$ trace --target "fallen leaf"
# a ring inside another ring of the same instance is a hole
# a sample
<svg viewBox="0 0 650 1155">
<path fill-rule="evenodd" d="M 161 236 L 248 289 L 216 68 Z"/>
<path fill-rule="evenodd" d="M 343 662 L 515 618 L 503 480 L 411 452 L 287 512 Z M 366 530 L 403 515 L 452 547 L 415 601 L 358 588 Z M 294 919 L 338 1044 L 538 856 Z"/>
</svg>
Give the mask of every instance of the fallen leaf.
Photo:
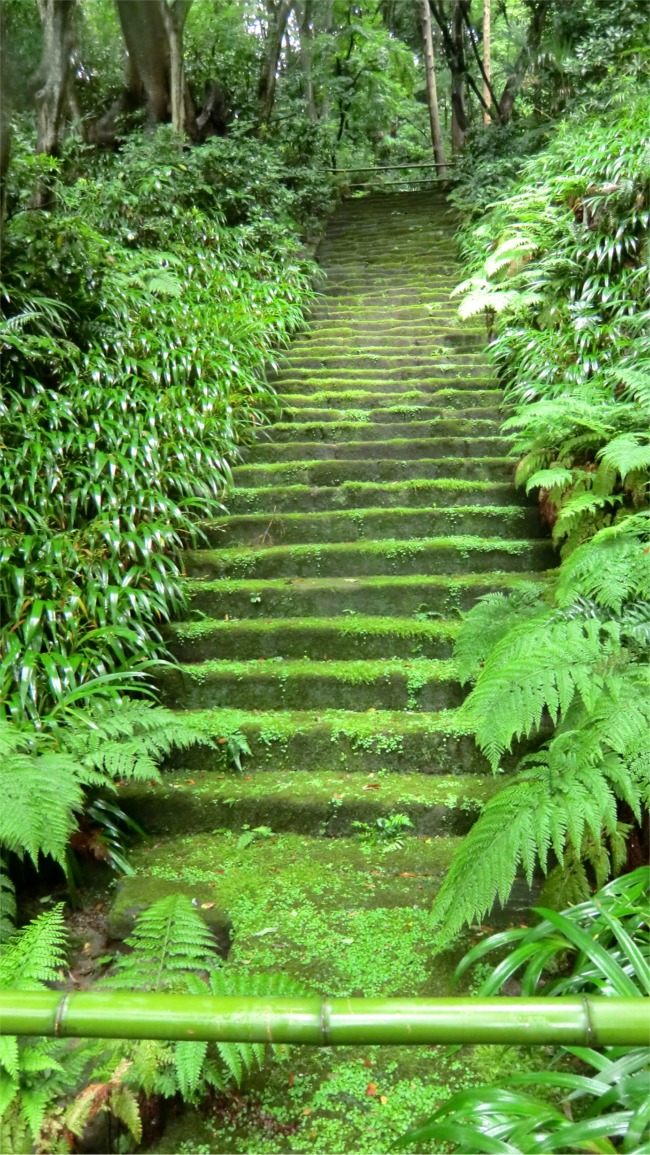
<svg viewBox="0 0 650 1155">
<path fill-rule="evenodd" d="M 379 1100 L 382 1104 L 386 1104 L 388 1101 L 388 1096 L 386 1095 L 380 1095 Z"/>
<path fill-rule="evenodd" d="M 372 1062 L 368 1058 L 364 1058 L 362 1061 L 364 1067 L 371 1068 L 372 1066 Z"/>
<path fill-rule="evenodd" d="M 410 877 L 414 878 L 419 876 L 416 873 L 412 872 L 404 871 L 406 872 L 400 872 L 400 877 Z"/>
<path fill-rule="evenodd" d="M 288 1077 L 288 1086 L 291 1087 L 294 1085 L 295 1077 L 295 1073 L 291 1072 Z"/>
<path fill-rule="evenodd" d="M 369 1082 L 366 1089 L 366 1097 L 374 1097 L 377 1093 L 378 1087 L 374 1082 Z"/>
<path fill-rule="evenodd" d="M 186 784 L 193 785 L 195 784 L 195 780 L 193 779 L 188 779 Z"/>
<path fill-rule="evenodd" d="M 363 786 L 363 790 L 380 789 L 381 785 L 380 783 L 368 783 Z"/>
<path fill-rule="evenodd" d="M 308 1106 L 303 1109 L 302 1114 L 306 1116 L 307 1116 L 311 1115 L 313 1110 L 312 1108 Z"/>
<path fill-rule="evenodd" d="M 212 901 L 207 901 L 209 902 L 204 902 L 200 904 L 200 908 L 203 909 L 212 909 L 215 905 L 216 904 Z"/>
</svg>

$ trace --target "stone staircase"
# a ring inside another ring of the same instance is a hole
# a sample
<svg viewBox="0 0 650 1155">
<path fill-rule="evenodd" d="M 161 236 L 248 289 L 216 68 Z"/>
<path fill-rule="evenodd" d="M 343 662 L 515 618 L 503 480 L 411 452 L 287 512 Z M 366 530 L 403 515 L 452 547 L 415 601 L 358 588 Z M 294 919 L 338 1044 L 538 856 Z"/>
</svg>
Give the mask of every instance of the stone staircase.
<svg viewBox="0 0 650 1155">
<path fill-rule="evenodd" d="M 424 193 L 350 199 L 334 214 L 318 255 L 327 276 L 308 328 L 293 342 L 276 377 L 283 417 L 235 469 L 228 514 L 206 527 L 207 547 L 187 555 L 192 618 L 173 627 L 171 646 L 180 664 L 160 675 L 164 698 L 174 708 L 193 710 L 211 744 L 202 745 L 155 789 L 124 789 L 123 805 L 146 827 L 151 841 L 132 856 L 139 873 L 121 886 L 111 916 L 114 934 L 125 934 L 136 911 L 170 888 L 189 892 L 230 951 L 233 965 L 290 971 L 327 994 L 446 994 L 447 973 L 428 954 L 427 910 L 452 854 L 495 786 L 471 739 L 457 732 L 456 711 L 463 697 L 451 657 L 459 614 L 483 594 L 537 578 L 552 559 L 548 541 L 541 539 L 536 512 L 513 488 L 507 441 L 498 433 L 500 393 L 486 358 L 482 328 L 460 328 L 450 292 L 460 277 L 453 237 L 454 215 L 440 195 Z M 388 959 L 378 968 L 373 936 L 381 927 Z M 248 748 L 240 771 L 226 766 Z"/>
</svg>

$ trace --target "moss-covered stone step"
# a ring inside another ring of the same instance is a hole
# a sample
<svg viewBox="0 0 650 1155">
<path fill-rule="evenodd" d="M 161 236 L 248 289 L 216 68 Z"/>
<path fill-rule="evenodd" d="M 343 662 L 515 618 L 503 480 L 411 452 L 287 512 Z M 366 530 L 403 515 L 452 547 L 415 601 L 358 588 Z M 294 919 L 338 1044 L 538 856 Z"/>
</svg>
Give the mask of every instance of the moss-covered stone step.
<svg viewBox="0 0 650 1155">
<path fill-rule="evenodd" d="M 458 629 L 457 623 L 440 620 L 375 616 L 344 615 L 334 618 L 297 618 L 261 620 L 203 619 L 199 621 L 175 623 L 167 630 L 167 641 L 171 652 L 181 663 L 195 663 L 210 659 L 245 660 L 284 658 L 296 659 L 307 658 L 314 661 L 421 657 L 433 659 L 448 659 L 451 655 L 453 641 Z"/>
<path fill-rule="evenodd" d="M 299 770 L 308 766 L 314 775 L 324 772 L 381 772 L 443 775 L 486 774 L 490 767 L 470 736 L 459 732 L 458 711 L 416 712 L 318 710 L 314 711 L 258 711 L 216 709 L 190 712 L 192 723 L 206 736 L 189 750 L 175 752 L 169 759 L 170 765 L 207 771 L 232 769 L 232 749 L 241 750 L 241 735 L 247 740 L 251 754 L 241 754 L 246 774 Z M 517 754 L 505 759 L 506 768 L 515 763 Z"/>
<path fill-rule="evenodd" d="M 458 506 L 528 506 L 530 501 L 522 490 L 513 490 L 512 485 L 500 485 L 488 482 L 441 479 L 395 482 L 384 484 L 368 482 L 346 482 L 337 486 L 323 486 L 293 485 L 230 489 L 227 499 L 229 512 L 233 515 L 264 512 L 268 514 L 369 509 L 389 509 L 451 508 Z"/>
<path fill-rule="evenodd" d="M 391 539 L 347 543 L 321 544 L 187 551 L 186 568 L 189 577 L 215 578 L 220 577 L 262 579 L 266 578 L 363 577 L 370 575 L 399 575 L 477 573 L 498 570 L 517 572 L 543 567 L 553 560 L 552 545 L 546 540 L 517 540 L 505 541 L 500 538 L 459 536 L 446 538 Z"/>
<path fill-rule="evenodd" d="M 119 789 L 120 806 L 152 835 L 200 834 L 220 829 L 237 831 L 263 826 L 278 834 L 288 832 L 327 839 L 352 835 L 357 821 L 376 827 L 377 820 L 402 812 L 414 825 L 403 827 L 403 838 L 432 837 L 463 834 L 470 828 L 484 805 L 500 786 L 492 775 L 443 777 L 416 775 L 314 774 L 309 771 L 294 771 L 275 775 L 267 773 L 248 779 L 237 774 L 180 770 L 163 776 L 162 785 L 134 784 Z"/>
<path fill-rule="evenodd" d="M 232 471 L 235 485 L 255 487 L 282 484 L 297 484 L 323 486 L 339 486 L 346 482 L 380 482 L 443 479 L 453 480 L 460 479 L 504 483 L 513 478 L 514 464 L 510 457 L 488 457 L 428 458 L 405 460 L 379 458 L 369 459 L 368 446 L 364 445 L 359 459 L 293 461 L 273 463 L 264 463 L 236 466 Z"/>
<path fill-rule="evenodd" d="M 387 389 L 378 394 L 376 390 L 362 389 L 321 390 L 316 393 L 280 394 L 278 398 L 283 408 L 299 412 L 302 408 L 324 407 L 320 412 L 340 411 L 341 407 L 358 412 L 367 411 L 368 419 L 384 420 L 381 415 L 395 411 L 397 416 L 401 412 L 429 410 L 436 414 L 456 413 L 460 409 L 460 415 L 475 417 L 488 416 L 495 419 L 499 414 L 498 407 L 502 398 L 501 391 L 494 388 L 469 390 L 446 386 L 436 390 L 437 396 L 432 397 L 430 392 L 420 391 L 416 389 L 391 393 Z"/>
<path fill-rule="evenodd" d="M 324 341 L 328 343 L 335 340 L 370 345 L 396 340 L 400 343 L 414 341 L 429 341 L 433 335 L 446 332 L 446 325 L 453 329 L 458 323 L 457 308 L 451 303 L 447 308 L 439 304 L 434 311 L 424 310 L 424 315 L 412 318 L 388 315 L 375 320 L 355 311 L 339 321 L 312 319 L 311 328 L 302 331 L 295 339 L 300 345 L 311 342 L 317 345 Z M 467 327 L 470 333 L 482 333 L 485 339 L 485 325 Z M 461 334 L 465 329 L 456 329 Z"/>
<path fill-rule="evenodd" d="M 210 545 L 232 547 L 243 544 L 270 546 L 321 542 L 329 544 L 365 540 L 397 539 L 399 535 L 411 539 L 457 533 L 465 535 L 500 537 L 508 540 L 541 535 L 541 524 L 538 511 L 534 506 L 472 506 L 407 508 L 376 508 L 313 512 L 306 501 L 304 513 L 257 513 L 234 515 L 201 525 Z"/>
<path fill-rule="evenodd" d="M 236 940 L 229 960 L 243 959 L 248 970 L 287 970 L 293 967 L 306 984 L 322 982 L 324 994 L 350 994 L 340 968 L 368 914 L 375 922 L 377 909 L 397 920 L 401 909 L 413 920 L 427 912 L 460 842 L 458 836 L 405 838 L 398 848 L 385 841 L 373 842 L 359 831 L 351 838 L 315 838 L 293 833 L 255 833 L 245 845 L 231 830 L 221 833 L 180 834 L 162 839 L 152 837 L 129 853 L 136 874 L 120 880 L 108 917 L 109 935 L 118 941 L 130 936 L 136 916 L 159 899 L 172 894 L 186 893 L 215 936 L 224 955 Z M 285 900 L 295 894 L 311 918 L 306 920 L 313 930 L 315 914 L 327 923 L 327 933 L 319 933 L 320 954 L 302 940 L 306 924 L 292 914 L 292 905 Z"/>
<path fill-rule="evenodd" d="M 160 668 L 157 675 L 157 683 L 165 703 L 170 707 L 186 709 L 227 708 L 276 710 L 287 709 L 312 709 L 367 710 L 372 708 L 392 710 L 407 709 L 431 711 L 456 708 L 464 698 L 452 662 L 425 658 L 334 661 L 295 660 L 279 658 L 248 661 L 208 660 L 196 665 L 185 664 Z"/>
<path fill-rule="evenodd" d="M 285 402 L 292 403 L 294 394 L 303 397 L 326 397 L 333 399 L 337 396 L 348 399 L 360 394 L 372 399 L 373 408 L 384 404 L 384 398 L 390 399 L 392 404 L 400 404 L 399 398 L 428 396 L 429 404 L 458 404 L 459 408 L 476 400 L 477 404 L 495 405 L 502 399 L 502 392 L 494 377 L 486 375 L 455 373 L 445 371 L 444 375 L 425 376 L 409 379 L 386 378 L 367 373 L 362 377 L 348 378 L 333 374 L 328 377 L 292 377 L 288 372 L 275 375 L 272 383 Z"/>
<path fill-rule="evenodd" d="M 475 438 L 427 436 L 419 439 L 398 437 L 385 439 L 381 437 L 372 440 L 372 453 L 382 460 L 393 459 L 403 461 L 426 459 L 470 458 L 475 453 L 478 458 L 502 458 L 506 456 L 511 446 L 510 440 L 502 437 L 489 437 Z M 246 452 L 245 461 L 252 463 L 278 463 L 287 464 L 292 461 L 304 462 L 317 460 L 338 461 L 357 460 L 363 457 L 370 447 L 366 439 L 321 441 L 291 441 L 280 443 L 258 440 Z M 384 432 L 379 426 L 380 434 Z"/>
<path fill-rule="evenodd" d="M 317 348 L 309 353 L 293 354 L 280 360 L 280 371 L 290 369 L 293 374 L 311 374 L 315 372 L 328 372 L 338 376 L 341 372 L 358 374 L 364 370 L 374 372 L 399 373 L 407 369 L 412 376 L 417 372 L 421 376 L 434 375 L 437 368 L 444 369 L 449 360 L 449 353 L 435 349 L 431 350 L 420 347 L 409 354 L 402 352 L 363 353 L 349 354 L 323 349 L 319 355 Z M 491 368 L 482 349 L 478 352 L 453 353 L 453 367 L 457 373 L 466 368 L 479 369 L 484 376 Z"/>
<path fill-rule="evenodd" d="M 498 383 L 487 365 L 481 368 L 459 367 L 455 361 L 444 361 L 424 368 L 416 367 L 389 370 L 385 369 L 361 369 L 352 367 L 346 370 L 316 369 L 303 370 L 291 367 L 277 372 L 271 380 L 279 393 L 299 392 L 308 393 L 317 389 L 330 391 L 340 388 L 347 390 L 361 389 L 368 390 L 376 389 L 377 393 L 399 391 L 403 381 L 407 390 L 433 392 L 447 388 L 475 390 L 499 389 Z"/>
<path fill-rule="evenodd" d="M 413 422 L 436 422 L 437 432 L 442 435 L 459 433 L 462 423 L 479 422 L 483 433 L 498 431 L 500 414 L 496 407 L 453 409 L 442 406 L 420 405 L 406 403 L 378 408 L 345 406 L 345 401 L 338 400 L 332 395 L 330 408 L 318 408 L 308 404 L 310 397 L 301 398 L 298 405 L 284 404 L 282 413 L 283 422 L 292 424 L 315 424 L 345 422 L 363 426 L 367 421 L 378 424 L 399 426 L 394 435 L 403 432 L 403 426 Z M 273 426 L 273 435 L 276 439 L 282 432 L 280 423 Z"/>
<path fill-rule="evenodd" d="M 397 612 L 401 615 L 421 613 L 438 615 L 447 618 L 472 607 L 483 594 L 509 590 L 524 581 L 543 584 L 541 575 L 535 572 L 519 573 L 467 574 L 363 577 L 359 578 L 314 577 L 267 580 L 247 579 L 188 580 L 186 585 L 192 611 L 217 618 L 222 616 L 257 618 L 341 615 L 346 612 L 386 616 Z"/>
<path fill-rule="evenodd" d="M 425 439 L 447 437 L 456 438 L 460 437 L 491 438 L 498 434 L 499 423 L 489 419 L 466 420 L 461 417 L 453 418 L 435 417 L 431 420 L 424 419 L 407 421 L 402 413 L 402 420 L 390 420 L 384 411 L 385 421 L 344 420 L 320 422 L 305 421 L 299 413 L 291 422 L 277 422 L 271 430 L 274 444 L 296 441 L 381 441 L 397 439 Z"/>
</svg>

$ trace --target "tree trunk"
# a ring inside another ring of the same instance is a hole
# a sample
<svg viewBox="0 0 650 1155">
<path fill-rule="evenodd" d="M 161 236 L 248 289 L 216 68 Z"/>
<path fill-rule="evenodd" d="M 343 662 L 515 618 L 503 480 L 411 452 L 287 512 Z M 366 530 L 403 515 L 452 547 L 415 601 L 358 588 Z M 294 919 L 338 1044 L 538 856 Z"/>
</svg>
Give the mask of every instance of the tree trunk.
<svg viewBox="0 0 650 1155">
<path fill-rule="evenodd" d="M 184 134 L 186 125 L 186 91 L 183 44 L 183 29 L 193 0 L 160 0 L 161 13 L 167 36 L 169 53 L 170 99 L 172 125 L 179 133 Z"/>
<path fill-rule="evenodd" d="M 157 125 L 168 120 L 170 112 L 169 77 L 170 51 L 169 42 L 160 4 L 153 0 L 116 0 L 117 8 L 129 59 L 129 87 L 134 97 L 137 88 L 145 99 L 152 122 Z"/>
<path fill-rule="evenodd" d="M 296 6 L 296 13 L 299 23 L 300 60 L 303 82 L 303 90 L 307 114 L 310 121 L 315 122 L 319 120 L 314 95 L 312 51 L 313 30 L 312 23 L 312 0 L 303 0 L 302 7 Z"/>
<path fill-rule="evenodd" d="M 61 133 L 68 104 L 70 83 L 73 28 L 73 17 L 76 0 L 37 0 L 44 31 L 43 53 L 39 71 L 44 80 L 42 86 L 36 93 L 38 118 L 37 152 L 55 156 L 60 152 Z"/>
<path fill-rule="evenodd" d="M 490 88 L 491 76 L 491 0 L 484 0 L 483 21 L 483 68 L 484 72 L 483 95 L 485 103 L 489 105 L 491 102 L 491 92 Z M 483 120 L 485 124 L 489 124 L 491 120 L 490 114 L 484 110 Z"/>
<path fill-rule="evenodd" d="M 428 106 L 432 143 L 437 169 L 437 176 L 445 177 L 445 162 L 440 125 L 435 68 L 435 64 L 430 12 L 428 0 L 422 0 L 422 23 L 424 47 Z"/>
<path fill-rule="evenodd" d="M 530 61 L 538 51 L 544 29 L 547 13 L 550 6 L 550 0 L 539 0 L 532 6 L 530 23 L 528 29 L 526 44 L 519 54 L 513 69 L 506 81 L 499 103 L 499 115 L 501 123 L 508 123 L 512 116 L 515 99 L 525 77 Z"/>
<path fill-rule="evenodd" d="M 452 18 L 452 37 L 454 48 L 453 65 L 450 60 L 451 79 L 452 124 L 451 128 L 452 144 L 452 151 L 455 156 L 464 145 L 467 122 L 465 102 L 465 68 L 463 39 L 464 31 L 461 0 L 455 0 Z"/>
<path fill-rule="evenodd" d="M 258 87 L 258 96 L 261 104 L 260 115 L 260 124 L 267 125 L 270 119 L 274 104 L 278 65 L 284 36 L 288 19 L 293 6 L 293 0 L 281 0 L 271 19 L 266 55 Z"/>
</svg>

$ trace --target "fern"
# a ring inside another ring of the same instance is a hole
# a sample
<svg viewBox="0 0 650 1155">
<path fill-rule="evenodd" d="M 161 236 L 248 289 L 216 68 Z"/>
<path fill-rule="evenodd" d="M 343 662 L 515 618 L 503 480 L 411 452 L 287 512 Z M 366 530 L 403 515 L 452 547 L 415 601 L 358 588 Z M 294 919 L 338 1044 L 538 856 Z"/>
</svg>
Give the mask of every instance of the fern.
<svg viewBox="0 0 650 1155">
<path fill-rule="evenodd" d="M 495 771 L 503 753 L 510 748 L 514 738 L 529 735 L 539 729 L 545 709 L 555 721 L 564 716 L 577 698 L 591 710 L 603 692 L 616 680 L 619 668 L 624 662 L 620 656 L 620 629 L 615 622 L 558 619 L 551 611 L 544 615 L 516 625 L 494 645 L 479 675 L 474 689 L 461 708 L 460 715 L 461 724 L 475 734 L 477 742 Z"/>
<path fill-rule="evenodd" d="M 536 614 L 547 614 L 548 609 L 541 600 L 539 586 L 524 582 L 507 595 L 497 592 L 485 595 L 471 610 L 463 614 L 463 624 L 454 647 L 454 661 L 460 682 L 474 681 L 478 676 L 494 646 L 519 621 L 528 621 Z"/>
<path fill-rule="evenodd" d="M 633 666 L 619 677 L 612 692 L 603 691 L 589 712 L 578 702 L 551 740 L 537 753 L 524 758 L 517 773 L 487 805 L 467 836 L 454 859 L 433 909 L 437 946 L 445 946 L 465 923 L 483 919 L 496 899 L 506 902 L 520 865 L 530 884 L 537 862 L 546 873 L 551 851 L 562 865 L 567 854 L 594 859 L 593 843 L 602 848 L 609 842 L 611 852 L 620 860 L 620 841 L 616 802 L 625 801 L 639 820 L 650 801 L 650 675 L 647 668 Z M 599 867 L 600 882 L 610 865 L 606 857 Z"/>
<path fill-rule="evenodd" d="M 567 606 L 578 596 L 594 598 L 598 605 L 619 611 L 626 600 L 633 598 L 650 601 L 650 511 L 646 511 L 628 517 L 612 526 L 602 529 L 589 541 L 580 546 L 564 561 L 560 571 L 556 594 L 559 605 Z"/>
<path fill-rule="evenodd" d="M 58 980 L 60 969 L 66 965 L 67 938 L 63 916 L 63 904 L 59 904 L 51 910 L 39 916 L 14 934 L 4 946 L 0 955 L 0 989 L 42 990 L 47 983 Z"/>
<path fill-rule="evenodd" d="M 202 919 L 185 895 L 170 895 L 156 902 L 138 917 L 133 932 L 126 942 L 132 952 L 118 959 L 114 971 L 102 984 L 116 989 L 163 990 L 185 988 L 187 978 L 191 973 L 216 967 L 218 960 L 214 940 Z"/>
</svg>

